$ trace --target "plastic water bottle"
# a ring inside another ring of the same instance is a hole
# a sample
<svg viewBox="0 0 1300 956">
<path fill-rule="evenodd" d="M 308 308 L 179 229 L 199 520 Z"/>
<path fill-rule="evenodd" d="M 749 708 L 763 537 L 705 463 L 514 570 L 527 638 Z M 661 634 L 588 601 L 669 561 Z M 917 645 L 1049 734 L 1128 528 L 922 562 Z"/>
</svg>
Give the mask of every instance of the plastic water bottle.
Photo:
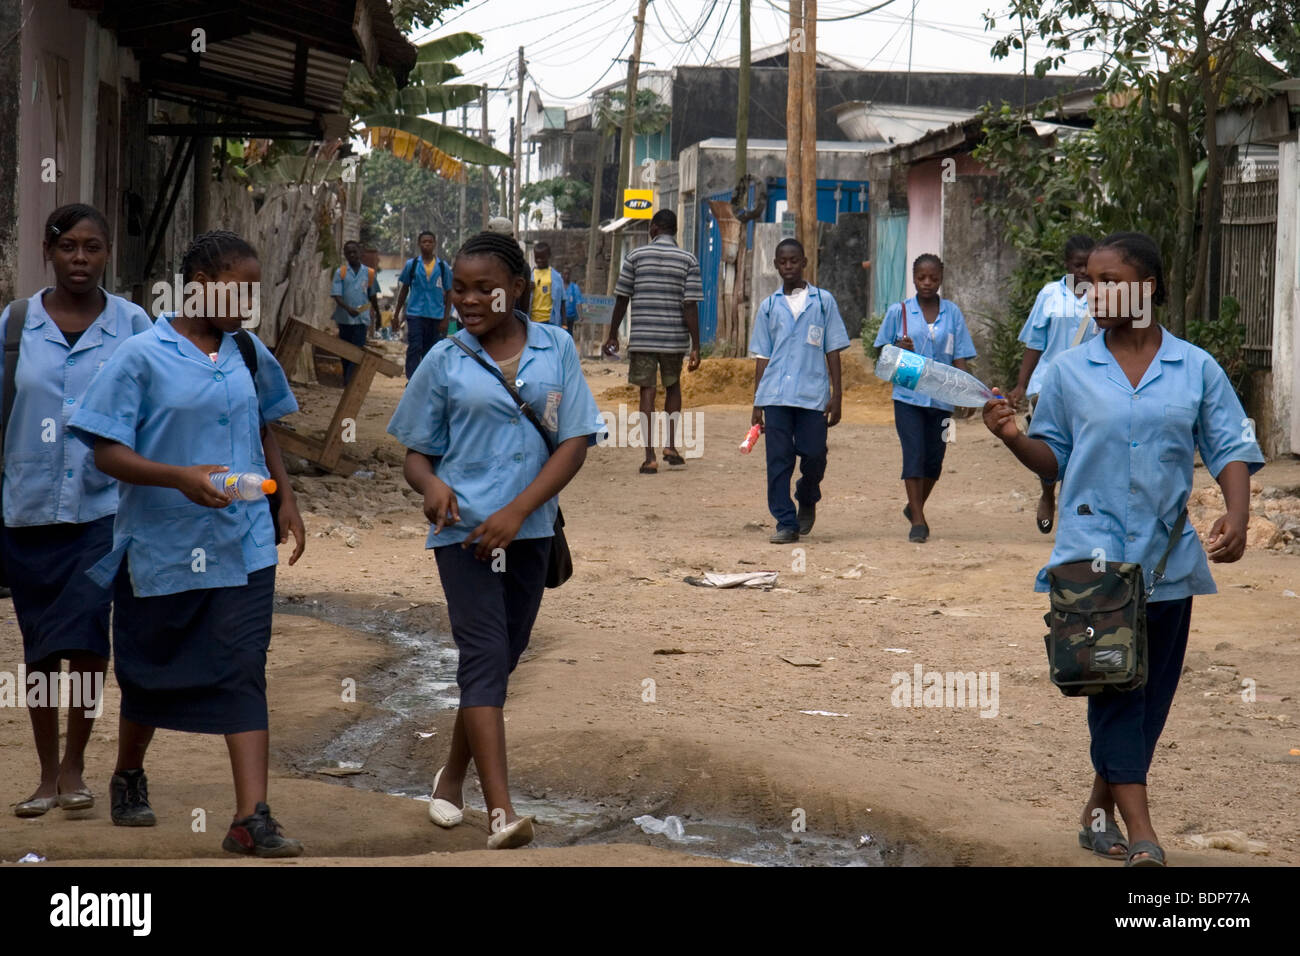
<svg viewBox="0 0 1300 956">
<path fill-rule="evenodd" d="M 956 406 L 981 408 L 989 401 L 998 397 L 978 379 L 961 369 L 931 360 L 915 352 L 905 350 L 893 345 L 885 345 L 875 368 L 876 376 L 895 385 L 918 392 L 938 401 Z"/>
<path fill-rule="evenodd" d="M 762 431 L 762 426 L 755 423 L 748 432 L 745 438 L 739 446 L 739 450 L 744 454 L 750 453 L 754 447 Z"/>
<path fill-rule="evenodd" d="M 214 486 L 218 490 L 237 500 L 251 501 L 261 499 L 275 492 L 277 487 L 275 480 L 253 472 L 215 472 L 210 475 L 210 480 Z"/>
</svg>

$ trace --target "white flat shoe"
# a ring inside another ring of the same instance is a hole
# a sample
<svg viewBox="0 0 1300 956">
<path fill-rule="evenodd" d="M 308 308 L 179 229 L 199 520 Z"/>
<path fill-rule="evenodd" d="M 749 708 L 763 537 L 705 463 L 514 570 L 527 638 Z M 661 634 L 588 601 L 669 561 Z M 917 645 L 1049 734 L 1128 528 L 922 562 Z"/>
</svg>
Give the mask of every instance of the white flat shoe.
<svg viewBox="0 0 1300 956">
<path fill-rule="evenodd" d="M 499 831 L 490 835 L 487 842 L 488 849 L 511 849 L 521 847 L 531 842 L 534 838 L 534 818 L 530 816 L 525 816 Z"/>
<path fill-rule="evenodd" d="M 428 814 L 432 822 L 443 828 L 452 828 L 464 821 L 462 809 L 457 807 L 449 801 L 437 798 L 432 795 L 437 790 L 439 779 L 445 767 L 439 770 L 435 776 L 433 783 Z"/>
</svg>

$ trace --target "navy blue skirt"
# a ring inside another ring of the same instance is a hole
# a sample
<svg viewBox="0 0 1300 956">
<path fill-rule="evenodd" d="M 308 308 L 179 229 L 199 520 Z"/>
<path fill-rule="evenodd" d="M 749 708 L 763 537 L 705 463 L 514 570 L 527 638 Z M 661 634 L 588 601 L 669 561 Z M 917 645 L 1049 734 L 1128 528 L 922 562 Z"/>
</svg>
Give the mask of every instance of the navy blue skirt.
<svg viewBox="0 0 1300 956">
<path fill-rule="evenodd" d="M 110 515 L 84 524 L 57 524 L 27 527 L 3 527 L 4 558 L 16 614 L 23 641 L 25 663 L 30 665 L 52 657 L 66 658 L 72 655 L 89 654 L 106 659 L 110 656 L 109 625 L 113 591 L 97 586 L 85 573 L 112 549 L 114 517 Z"/>
<path fill-rule="evenodd" d="M 189 732 L 228 734 L 268 729 L 265 667 L 271 632 L 275 574 L 275 565 L 249 574 L 245 586 L 189 590 L 169 595 L 136 597 L 131 586 L 127 561 L 123 564 L 116 582 L 113 630 L 115 673 L 122 694 L 121 713 L 124 718 L 148 726 Z"/>
</svg>

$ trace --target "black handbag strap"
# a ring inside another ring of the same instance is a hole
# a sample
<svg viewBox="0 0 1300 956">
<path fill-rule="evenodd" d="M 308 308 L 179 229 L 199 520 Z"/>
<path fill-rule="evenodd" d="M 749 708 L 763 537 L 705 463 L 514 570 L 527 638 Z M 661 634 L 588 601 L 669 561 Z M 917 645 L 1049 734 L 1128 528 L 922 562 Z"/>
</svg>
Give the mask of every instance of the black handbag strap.
<svg viewBox="0 0 1300 956">
<path fill-rule="evenodd" d="M 16 398 L 16 375 L 20 352 L 22 333 L 27 315 L 29 302 L 25 299 L 14 301 L 9 307 L 9 315 L 4 344 L 4 372 L 2 418 L 0 418 L 0 469 L 3 469 L 5 441 L 8 426 Z"/>
<path fill-rule="evenodd" d="M 1159 581 L 1163 579 L 1166 566 L 1173 549 L 1180 538 L 1188 518 L 1187 508 L 1184 506 L 1174 524 L 1171 531 L 1169 540 L 1159 560 L 1152 573 L 1152 582 L 1147 591 L 1148 598 L 1154 590 Z"/>
<path fill-rule="evenodd" d="M 534 426 L 542 437 L 546 445 L 549 455 L 554 454 L 555 447 L 548 431 L 537 416 L 532 408 L 516 389 L 507 381 L 499 370 L 488 363 L 457 336 L 453 335 L 449 338 L 470 357 L 476 361 L 504 387 L 524 415 Z"/>
</svg>

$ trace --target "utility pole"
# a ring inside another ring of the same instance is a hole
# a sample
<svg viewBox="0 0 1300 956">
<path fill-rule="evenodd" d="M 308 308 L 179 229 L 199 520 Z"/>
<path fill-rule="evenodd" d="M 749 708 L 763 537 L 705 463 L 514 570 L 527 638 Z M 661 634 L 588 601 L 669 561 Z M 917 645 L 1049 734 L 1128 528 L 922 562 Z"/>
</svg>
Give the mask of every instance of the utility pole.
<svg viewBox="0 0 1300 956">
<path fill-rule="evenodd" d="M 787 104 L 786 113 L 787 135 L 786 176 L 786 209 L 796 218 L 796 236 L 802 236 L 801 184 L 801 166 L 799 152 L 802 142 L 802 70 L 805 40 L 803 33 L 803 0 L 789 0 L 789 35 L 787 43 Z"/>
<path fill-rule="evenodd" d="M 747 174 L 747 146 L 749 115 L 751 52 L 750 22 L 751 18 L 751 0 L 741 0 L 740 11 L 740 61 L 738 81 L 737 128 L 736 141 L 736 177 L 738 183 L 743 183 Z"/>
<path fill-rule="evenodd" d="M 600 238 L 600 214 L 604 177 L 605 157 L 608 151 L 612 128 L 602 120 L 608 116 L 609 106 L 609 97 L 605 94 L 601 104 L 596 107 L 595 118 L 600 135 L 595 155 L 593 175 L 593 187 L 586 266 L 583 281 L 589 289 L 594 289 L 594 281 Z"/>
<path fill-rule="evenodd" d="M 802 111 L 800 157 L 801 165 L 801 196 L 799 220 L 808 264 L 808 279 L 815 282 L 817 276 L 818 256 L 817 189 L 817 104 L 816 75 L 817 53 L 816 30 L 817 0 L 804 0 L 803 9 L 805 48 L 803 52 L 801 105 Z"/>
<path fill-rule="evenodd" d="M 524 82 L 526 71 L 524 56 L 524 47 L 520 46 L 518 50 L 516 98 L 516 114 L 514 132 L 514 156 L 515 166 L 513 180 L 512 209 L 512 224 L 514 229 L 522 231 L 519 222 L 521 193 L 522 159 L 522 127 Z"/>
<path fill-rule="evenodd" d="M 487 228 L 487 224 L 490 217 L 490 197 L 492 190 L 492 178 L 489 167 L 485 165 L 482 169 L 481 200 L 481 221 L 479 225 L 480 230 Z M 491 145 L 488 121 L 488 88 L 485 83 L 480 88 L 481 138 L 484 145 Z"/>
<path fill-rule="evenodd" d="M 468 169 L 462 165 L 462 174 L 460 180 L 458 217 L 457 224 L 457 247 L 463 244 L 465 239 L 467 190 Z M 468 135 L 468 108 L 464 103 L 461 108 L 461 122 L 459 131 L 463 134 Z"/>
<path fill-rule="evenodd" d="M 624 192 L 628 186 L 635 127 L 635 104 L 637 89 L 638 70 L 641 56 L 642 43 L 648 0 L 639 0 L 632 56 L 629 60 L 624 119 L 621 138 L 617 188 L 615 200 L 617 207 L 621 208 Z M 606 295 L 612 295 L 621 261 L 622 237 L 621 230 L 613 234 Z"/>
</svg>

